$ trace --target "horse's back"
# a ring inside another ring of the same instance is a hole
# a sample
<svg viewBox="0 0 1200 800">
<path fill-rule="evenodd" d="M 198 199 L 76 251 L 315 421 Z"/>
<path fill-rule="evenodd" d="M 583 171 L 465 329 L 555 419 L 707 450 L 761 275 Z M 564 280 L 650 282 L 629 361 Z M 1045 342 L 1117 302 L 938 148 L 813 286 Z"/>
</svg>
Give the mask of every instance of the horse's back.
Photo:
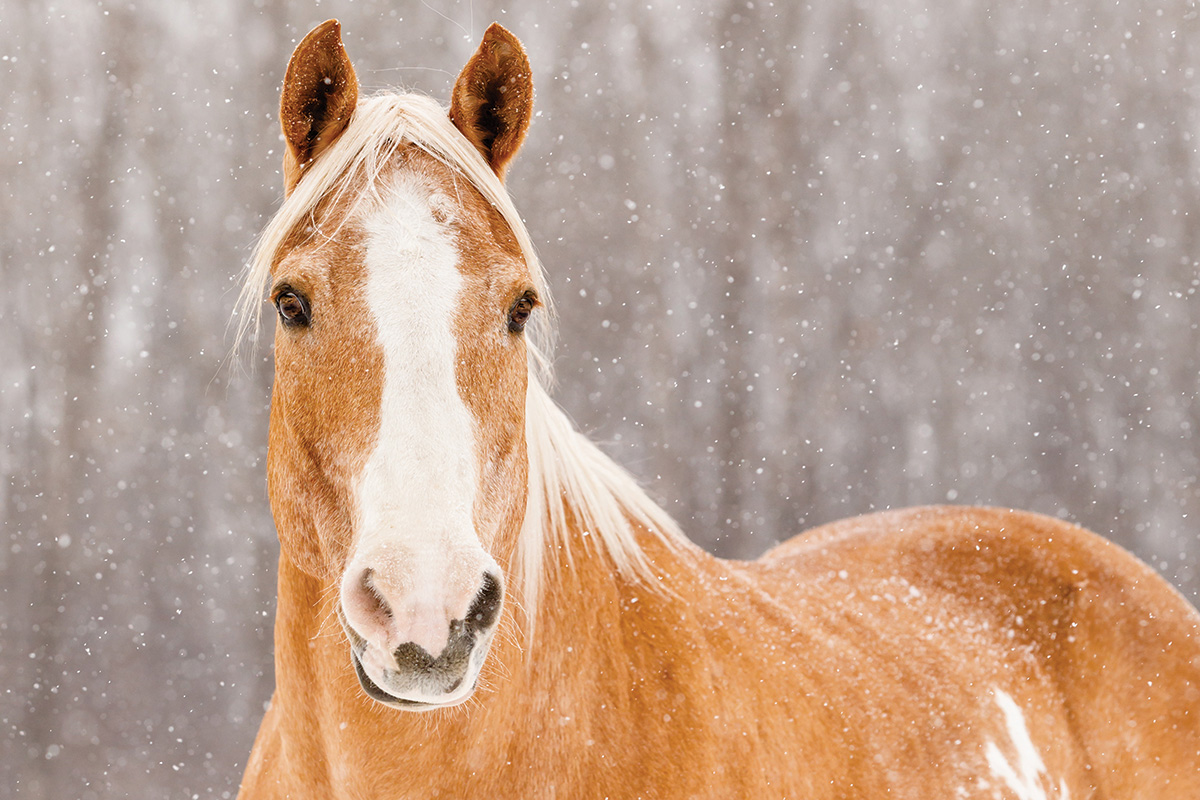
<svg viewBox="0 0 1200 800">
<path fill-rule="evenodd" d="M 961 676 L 959 691 L 982 680 L 1015 692 L 1029 690 L 1028 703 L 1059 719 L 1059 728 L 1080 746 L 1063 757 L 1064 769 L 1079 775 L 1098 797 L 1148 796 L 1200 798 L 1200 615 L 1168 583 L 1123 549 L 1074 525 L 1038 514 L 986 508 L 930 507 L 868 515 L 825 525 L 775 548 L 746 568 L 779 603 L 806 615 L 830 613 L 886 644 L 895 658 L 929 661 L 926 670 Z"/>
</svg>

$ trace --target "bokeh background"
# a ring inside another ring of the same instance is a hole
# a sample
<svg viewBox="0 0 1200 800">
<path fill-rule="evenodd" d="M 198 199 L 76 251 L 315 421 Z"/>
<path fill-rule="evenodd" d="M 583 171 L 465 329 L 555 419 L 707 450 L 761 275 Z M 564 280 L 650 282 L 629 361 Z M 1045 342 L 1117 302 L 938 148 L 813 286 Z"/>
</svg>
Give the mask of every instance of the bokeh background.
<svg viewBox="0 0 1200 800">
<path fill-rule="evenodd" d="M 313 24 L 337 16 L 365 88 L 412 87 L 443 98 L 489 22 L 499 20 L 523 39 L 535 68 L 537 119 L 509 183 L 550 272 L 561 315 L 558 397 L 576 419 L 649 486 L 696 541 L 725 556 L 750 557 L 807 526 L 874 509 L 941 502 L 1019 506 L 1077 521 L 1138 552 L 1195 601 L 1200 588 L 1197 377 L 1200 195 L 1197 8 L 1186 2 L 834 0 L 624 0 L 371 2 L 0 0 L 0 525 L 0 752 L 6 797 L 232 797 L 273 680 L 270 653 L 277 545 L 264 491 L 270 341 L 234 365 L 228 323 L 251 241 L 281 198 L 276 97 L 290 49 Z"/>
</svg>

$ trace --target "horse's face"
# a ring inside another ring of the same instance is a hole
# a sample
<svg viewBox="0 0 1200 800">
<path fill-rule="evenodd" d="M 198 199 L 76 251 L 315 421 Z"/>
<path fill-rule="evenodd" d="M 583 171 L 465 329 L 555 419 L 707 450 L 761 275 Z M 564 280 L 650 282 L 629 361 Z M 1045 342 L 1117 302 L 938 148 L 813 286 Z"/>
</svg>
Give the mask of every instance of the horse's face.
<svg viewBox="0 0 1200 800">
<path fill-rule="evenodd" d="M 458 704 L 471 695 L 500 615 L 505 582 L 501 565 L 508 562 L 523 517 L 527 492 L 524 417 L 527 365 L 523 326 L 539 302 L 533 279 L 507 222 L 466 179 L 416 146 L 403 146 L 390 157 L 371 194 L 346 215 L 329 202 L 315 216 L 315 233 L 285 252 L 273 271 L 271 298 L 278 312 L 269 473 L 272 499 L 285 555 L 301 568 L 328 581 L 337 592 L 337 610 L 360 682 L 370 697 L 397 708 L 426 709 Z M 293 66 L 320 58 L 332 64 L 345 56 L 326 22 L 298 47 L 284 93 L 284 128 L 289 147 L 288 185 L 298 186 L 322 136 L 289 134 L 287 110 Z M 504 168 L 490 136 L 478 146 L 498 174 Z M 316 76 L 316 87 L 352 85 L 352 74 Z"/>
</svg>

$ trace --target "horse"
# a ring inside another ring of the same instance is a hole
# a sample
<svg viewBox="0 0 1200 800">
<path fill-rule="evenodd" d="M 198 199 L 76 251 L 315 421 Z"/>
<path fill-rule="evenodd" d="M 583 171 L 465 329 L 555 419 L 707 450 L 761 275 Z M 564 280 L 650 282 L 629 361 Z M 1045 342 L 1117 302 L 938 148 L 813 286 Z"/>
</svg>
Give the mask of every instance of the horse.
<svg viewBox="0 0 1200 800">
<path fill-rule="evenodd" d="M 526 50 L 508 30 L 492 24 L 458 77 L 447 108 L 426 96 L 388 93 L 362 98 L 336 21 L 330 19 L 300 41 L 288 66 L 281 97 L 285 200 L 258 240 L 240 302 L 245 326 L 256 326 L 266 296 L 276 311 L 267 488 L 280 542 L 274 693 L 247 763 L 240 798 L 1003 798 L 1200 798 L 1200 614 L 1164 580 L 1119 547 L 1064 521 L 1005 508 L 931 507 L 889 511 L 820 526 L 748 562 L 720 560 L 692 544 L 630 476 L 576 429 L 550 395 L 545 354 L 554 319 L 541 264 L 502 181 L 530 126 L 533 90 Z"/>
</svg>

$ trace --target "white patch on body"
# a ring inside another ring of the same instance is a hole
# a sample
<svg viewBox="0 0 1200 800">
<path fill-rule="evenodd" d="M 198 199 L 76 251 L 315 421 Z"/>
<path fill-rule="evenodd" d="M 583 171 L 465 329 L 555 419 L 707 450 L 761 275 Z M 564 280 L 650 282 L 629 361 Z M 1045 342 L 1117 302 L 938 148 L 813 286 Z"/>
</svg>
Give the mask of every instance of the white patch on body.
<svg viewBox="0 0 1200 800">
<path fill-rule="evenodd" d="M 1004 715 L 1008 737 L 1015 755 L 1015 763 L 1011 761 L 994 741 L 989 741 L 985 750 L 987 762 L 993 776 L 1004 784 L 1020 800 L 1048 800 L 1045 763 L 1033 741 L 1022 710 L 1013 698 L 998 688 L 995 692 L 995 700 Z M 1069 800 L 1069 789 L 1063 781 L 1054 796 L 1062 800 Z"/>
<path fill-rule="evenodd" d="M 462 282 L 453 232 L 433 214 L 430 189 L 412 176 L 386 187 L 384 202 L 366 215 L 366 295 L 385 360 L 378 437 L 357 486 L 358 534 L 342 584 L 343 607 L 349 621 L 369 643 L 362 663 L 372 678 L 382 682 L 384 670 L 396 668 L 391 655 L 396 647 L 412 641 L 436 657 L 447 644 L 450 620 L 463 619 L 481 585 L 484 570 L 500 575 L 500 569 L 481 546 L 472 522 L 477 482 L 474 421 L 459 394 L 456 381 L 457 346 L 453 328 Z M 370 569 L 369 588 L 386 601 L 389 614 L 371 614 L 363 593 L 355 589 Z"/>
</svg>

